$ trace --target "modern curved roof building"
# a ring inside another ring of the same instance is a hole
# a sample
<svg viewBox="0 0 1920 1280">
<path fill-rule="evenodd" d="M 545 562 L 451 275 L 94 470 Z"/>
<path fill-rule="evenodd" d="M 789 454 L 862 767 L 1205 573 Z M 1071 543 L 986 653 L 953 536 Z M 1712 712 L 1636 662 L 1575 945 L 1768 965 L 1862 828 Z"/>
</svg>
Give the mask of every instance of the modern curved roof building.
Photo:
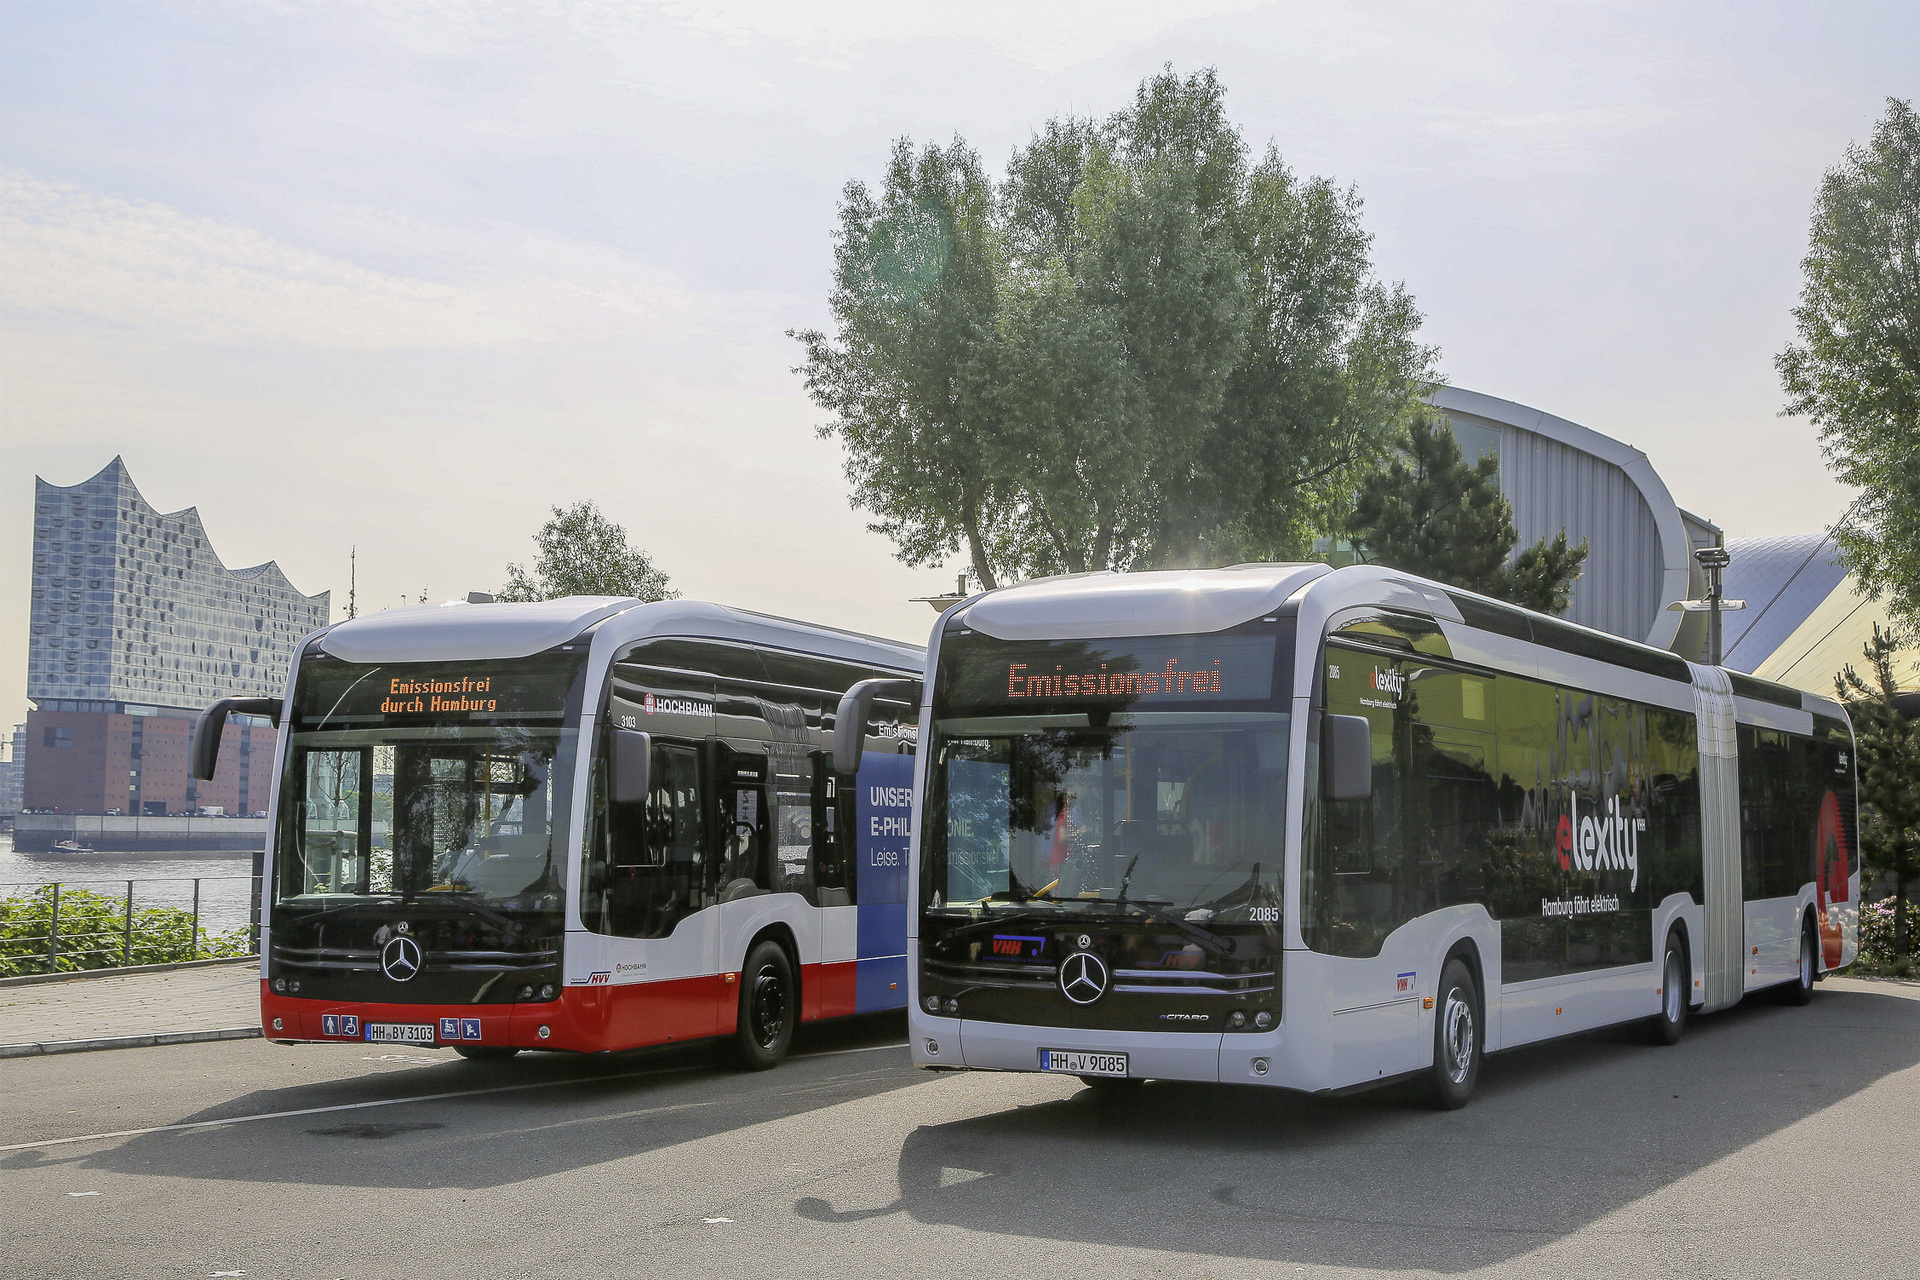
<svg viewBox="0 0 1920 1280">
<path fill-rule="evenodd" d="M 118 456 L 94 476 L 73 486 L 56 486 L 36 477 L 27 696 L 42 709 L 109 711 L 125 707 L 197 709 L 221 696 L 278 694 L 299 638 L 328 622 L 330 594 L 305 595 L 292 585 L 274 561 L 236 571 L 226 568 L 210 544 L 196 508 L 161 514 L 142 497 Z"/>
<path fill-rule="evenodd" d="M 1565 530 L 1570 543 L 1588 542 L 1589 556 L 1565 616 L 1571 621 L 1676 652 L 1695 660 L 1703 659 L 1707 628 L 1701 616 L 1667 610 L 1668 603 L 1703 595 L 1706 581 L 1692 554 L 1695 549 L 1721 543 L 1721 530 L 1709 521 L 1680 509 L 1643 452 L 1581 425 L 1528 406 L 1453 386 L 1436 391 L 1430 401 L 1447 416 L 1468 460 L 1492 453 L 1498 458 L 1500 486 L 1513 508 L 1521 548 Z"/>
<path fill-rule="evenodd" d="M 1886 630 L 1890 624 L 1885 603 L 1865 597 L 1841 560 L 1830 536 L 1823 534 L 1731 540 L 1726 546 L 1732 560 L 1722 576 L 1727 597 L 1746 601 L 1746 610 L 1725 615 L 1724 661 L 1726 666 L 1831 697 L 1834 675 L 1850 664 L 1867 677 L 1863 651 L 1877 625 Z M 1904 689 L 1920 689 L 1920 652 L 1909 649 L 1895 656 L 1895 675 Z"/>
</svg>

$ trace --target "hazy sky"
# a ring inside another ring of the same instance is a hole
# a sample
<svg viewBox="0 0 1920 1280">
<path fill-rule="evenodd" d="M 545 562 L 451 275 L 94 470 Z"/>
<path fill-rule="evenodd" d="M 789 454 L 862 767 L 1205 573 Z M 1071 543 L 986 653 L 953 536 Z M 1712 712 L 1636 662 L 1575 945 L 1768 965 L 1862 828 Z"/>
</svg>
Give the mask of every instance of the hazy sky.
<svg viewBox="0 0 1920 1280">
<path fill-rule="evenodd" d="M 333 589 L 340 617 L 355 544 L 362 609 L 497 586 L 552 504 L 594 498 L 690 595 L 921 640 L 933 614 L 905 600 L 952 585 L 951 570 L 907 569 L 847 503 L 836 444 L 816 440 L 787 328 L 823 324 L 836 200 L 845 181 L 876 178 L 891 139 L 966 137 L 997 167 L 1051 115 L 1114 111 L 1159 66 L 1218 69 L 1248 141 L 1362 193 L 1380 272 L 1409 285 L 1451 382 L 1569 417 L 1646 450 L 1679 502 L 1740 536 L 1818 530 L 1842 507 L 1805 423 L 1783 419 L 1771 358 L 1788 340 L 1810 202 L 1821 172 L 1869 132 L 1887 97 L 1920 93 L 1920 12 L 1911 4 L 1258 3 L 1159 0 L 785 3 L 28 3 L 0 3 L 0 718 L 22 718 L 33 475 L 74 484 L 119 453 L 156 507 L 196 506 L 229 566 L 277 559 L 301 590 Z"/>
</svg>

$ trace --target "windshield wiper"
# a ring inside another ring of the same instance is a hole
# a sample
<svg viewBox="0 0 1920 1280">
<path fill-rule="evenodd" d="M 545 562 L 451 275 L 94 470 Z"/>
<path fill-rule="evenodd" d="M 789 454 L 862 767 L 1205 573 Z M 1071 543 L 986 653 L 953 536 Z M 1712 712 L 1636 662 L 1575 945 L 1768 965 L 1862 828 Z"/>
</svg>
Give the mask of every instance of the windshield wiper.
<svg viewBox="0 0 1920 1280">
<path fill-rule="evenodd" d="M 1139 901 L 1127 901 L 1122 897 L 1114 904 L 1122 911 L 1131 909 L 1167 924 L 1184 935 L 1222 956 L 1233 954 L 1238 948 L 1234 938 L 1214 932 L 1155 906 Z"/>
<path fill-rule="evenodd" d="M 1139 902 L 1128 902 L 1127 895 L 1132 874 L 1140 856 L 1136 854 L 1129 862 L 1120 883 L 1115 905 L 1122 912 L 1131 907 L 1150 917 L 1171 925 L 1184 935 L 1223 956 L 1233 954 L 1238 946 L 1231 937 L 1220 935 L 1155 907 Z"/>
</svg>

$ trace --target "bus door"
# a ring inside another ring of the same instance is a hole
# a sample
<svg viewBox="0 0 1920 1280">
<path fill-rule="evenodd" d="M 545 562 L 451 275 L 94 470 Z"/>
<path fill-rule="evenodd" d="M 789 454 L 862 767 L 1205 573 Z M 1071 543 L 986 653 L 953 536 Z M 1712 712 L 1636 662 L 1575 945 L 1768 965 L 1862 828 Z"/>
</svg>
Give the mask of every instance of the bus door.
<svg viewBox="0 0 1920 1280">
<path fill-rule="evenodd" d="M 1313 905 L 1318 939 L 1312 948 L 1329 956 L 1322 964 L 1334 1078 L 1356 1082 L 1416 1069 L 1430 1051 L 1419 1009 L 1420 995 L 1436 983 L 1421 931 L 1400 928 L 1422 911 L 1422 847 L 1413 829 L 1416 806 L 1409 803 L 1413 705 L 1407 686 L 1420 665 L 1375 652 L 1351 650 L 1330 643 L 1325 650 L 1326 708 L 1334 714 L 1363 717 L 1370 723 L 1374 785 L 1368 800 L 1325 802 Z"/>
</svg>

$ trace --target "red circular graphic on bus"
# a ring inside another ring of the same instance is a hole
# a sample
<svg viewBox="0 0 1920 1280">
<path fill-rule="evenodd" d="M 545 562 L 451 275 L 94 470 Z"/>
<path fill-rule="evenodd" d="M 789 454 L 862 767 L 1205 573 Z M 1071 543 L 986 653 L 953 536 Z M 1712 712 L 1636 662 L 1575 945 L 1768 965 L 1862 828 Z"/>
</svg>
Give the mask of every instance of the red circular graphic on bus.
<svg viewBox="0 0 1920 1280">
<path fill-rule="evenodd" d="M 1562 814 L 1559 819 L 1555 843 L 1560 867 L 1564 871 L 1571 869 L 1571 852 L 1573 845 L 1573 835 L 1569 815 Z"/>
</svg>

